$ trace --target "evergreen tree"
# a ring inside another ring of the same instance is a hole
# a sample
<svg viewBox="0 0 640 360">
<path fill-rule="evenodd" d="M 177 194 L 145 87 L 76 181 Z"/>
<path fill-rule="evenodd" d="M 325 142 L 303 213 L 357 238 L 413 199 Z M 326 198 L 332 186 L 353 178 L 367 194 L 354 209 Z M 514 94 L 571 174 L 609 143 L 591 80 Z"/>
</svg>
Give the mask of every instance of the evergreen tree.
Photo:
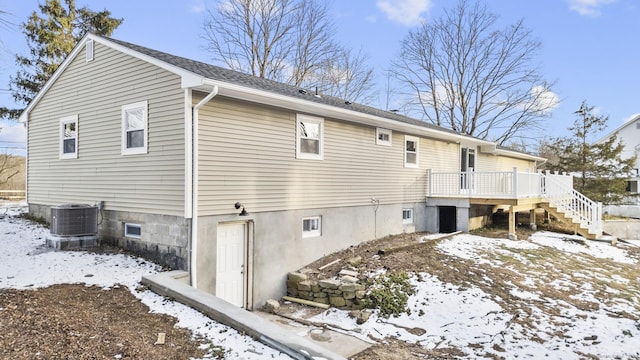
<svg viewBox="0 0 640 360">
<path fill-rule="evenodd" d="M 16 61 L 20 68 L 15 77 L 11 77 L 10 86 L 14 100 L 18 103 L 26 106 L 33 98 L 72 50 L 77 42 L 88 32 L 103 36 L 109 36 L 122 23 L 123 19 L 112 18 L 109 10 L 96 12 L 85 7 L 77 9 L 74 0 L 48 0 L 39 5 L 40 15 L 35 10 L 26 22 L 22 24 L 23 32 L 26 36 L 29 48 L 29 55 L 16 55 Z M 2 114 L 14 118 L 18 116 L 21 110 L 3 109 Z"/>
<path fill-rule="evenodd" d="M 547 166 L 552 170 L 570 173 L 574 175 L 574 188 L 593 200 L 609 204 L 620 203 L 627 194 L 626 189 L 626 179 L 630 174 L 635 162 L 635 156 L 624 160 L 621 156 L 624 146 L 618 139 L 616 133 L 604 142 L 594 143 L 589 142 L 596 134 L 601 133 L 605 128 L 609 117 L 593 114 L 593 107 L 583 102 L 579 110 L 575 112 L 577 116 L 572 126 L 568 128 L 574 136 L 562 138 L 555 138 L 548 146 L 552 153 L 557 154 L 557 163 Z"/>
</svg>

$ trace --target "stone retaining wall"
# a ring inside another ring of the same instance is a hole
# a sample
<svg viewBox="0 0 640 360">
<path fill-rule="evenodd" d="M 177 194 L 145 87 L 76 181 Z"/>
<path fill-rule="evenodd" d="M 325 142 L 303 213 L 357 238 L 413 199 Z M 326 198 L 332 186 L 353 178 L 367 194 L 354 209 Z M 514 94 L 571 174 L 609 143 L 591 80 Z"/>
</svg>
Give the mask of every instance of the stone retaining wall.
<svg viewBox="0 0 640 360">
<path fill-rule="evenodd" d="M 344 310 L 360 310 L 364 308 L 364 299 L 366 294 L 366 290 L 364 285 L 358 283 L 357 272 L 346 270 L 342 270 L 337 279 L 309 280 L 306 274 L 295 272 L 289 273 L 287 277 L 287 294 L 290 296 L 325 304 Z"/>
</svg>

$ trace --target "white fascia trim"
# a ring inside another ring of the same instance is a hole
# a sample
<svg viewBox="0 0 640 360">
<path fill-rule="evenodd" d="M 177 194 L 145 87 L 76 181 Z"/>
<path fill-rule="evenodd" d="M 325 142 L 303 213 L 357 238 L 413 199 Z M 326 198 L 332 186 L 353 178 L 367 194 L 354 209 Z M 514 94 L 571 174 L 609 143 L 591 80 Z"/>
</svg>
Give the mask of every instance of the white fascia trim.
<svg viewBox="0 0 640 360">
<path fill-rule="evenodd" d="M 635 122 L 635 121 L 640 119 L 640 114 L 634 114 L 626 121 L 621 125 L 601 138 L 594 142 L 594 144 L 600 144 L 606 141 L 621 130 L 626 127 Z"/>
<path fill-rule="evenodd" d="M 89 38 L 104 45 L 112 48 L 121 52 L 152 64 L 177 75 L 181 77 L 181 84 L 182 88 L 188 88 L 203 85 L 205 78 L 202 76 L 186 70 L 182 68 L 165 62 L 156 58 L 138 52 L 132 49 L 110 41 L 106 38 L 99 37 L 92 34 L 88 34 Z"/>
<path fill-rule="evenodd" d="M 56 81 L 73 60 L 78 56 L 79 52 L 83 49 L 86 42 L 91 41 L 101 44 L 142 60 L 150 63 L 175 74 L 181 77 L 181 86 L 184 88 L 199 86 L 204 84 L 205 77 L 196 74 L 179 67 L 167 63 L 158 59 L 135 51 L 129 48 L 110 41 L 106 38 L 100 37 L 88 32 L 77 44 L 46 83 L 19 117 L 18 122 L 27 122 L 31 111 Z"/>
<path fill-rule="evenodd" d="M 546 162 L 547 159 L 542 157 L 537 156 L 509 150 L 505 149 L 497 149 L 491 154 L 520 159 L 524 160 L 539 161 Z"/>
<path fill-rule="evenodd" d="M 352 110 L 344 109 L 282 95 L 229 83 L 207 79 L 203 82 L 207 85 L 217 84 L 220 89 L 220 95 L 258 103 L 280 107 L 303 113 L 343 120 L 370 126 L 379 127 L 408 134 L 454 143 L 463 143 L 469 146 L 496 147 L 494 154 L 519 159 L 537 161 L 543 161 L 547 159 L 537 156 L 498 148 L 495 142 L 479 139 L 464 135 L 450 133 L 393 120 Z"/>
<path fill-rule="evenodd" d="M 262 90 L 259 90 L 235 84 L 206 79 L 204 84 L 218 84 L 220 88 L 220 95 L 285 108 L 302 113 L 339 119 L 370 126 L 381 127 L 386 129 L 398 131 L 414 135 L 421 135 L 426 137 L 444 141 L 458 143 L 462 141 L 469 142 L 479 145 L 490 145 L 495 143 L 462 135 L 455 134 L 405 123 L 378 116 L 367 114 L 352 110 L 344 109 L 295 98 Z"/>
</svg>

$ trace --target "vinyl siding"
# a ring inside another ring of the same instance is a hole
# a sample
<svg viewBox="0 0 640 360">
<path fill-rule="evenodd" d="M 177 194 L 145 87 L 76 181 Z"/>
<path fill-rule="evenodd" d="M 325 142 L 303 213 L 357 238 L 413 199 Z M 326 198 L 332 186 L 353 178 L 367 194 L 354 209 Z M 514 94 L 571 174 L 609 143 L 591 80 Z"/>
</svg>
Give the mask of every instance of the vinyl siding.
<svg viewBox="0 0 640 360">
<path fill-rule="evenodd" d="M 425 139 L 419 140 L 419 169 L 404 168 L 404 134 L 393 131 L 391 147 L 376 144 L 376 128 L 345 123 L 334 119 L 324 118 L 324 160 L 296 160 L 296 114 L 282 109 L 268 108 L 223 98 L 218 96 L 200 111 L 199 139 L 199 214 L 204 216 L 234 213 L 233 204 L 238 201 L 244 204 L 250 212 L 366 205 L 371 203 L 371 197 L 379 199 L 381 204 L 423 202 L 426 195 L 426 169 L 436 167 L 451 168 L 451 164 L 457 165 L 457 145 Z"/>
<path fill-rule="evenodd" d="M 113 210 L 184 216 L 184 93 L 178 76 L 95 42 L 95 60 L 86 63 L 83 50 L 69 65 L 30 114 L 29 122 L 28 195 L 30 204 L 57 205 L 64 203 L 94 203 L 99 200 L 105 201 L 106 209 Z M 148 154 L 121 156 L 121 106 L 148 100 Z M 59 160 L 59 118 L 78 114 L 78 159 Z"/>
<path fill-rule="evenodd" d="M 535 162 L 526 160 L 488 154 L 483 154 L 481 151 L 477 159 L 477 166 L 476 171 L 512 171 L 515 166 L 519 172 L 535 172 L 536 170 Z"/>
</svg>

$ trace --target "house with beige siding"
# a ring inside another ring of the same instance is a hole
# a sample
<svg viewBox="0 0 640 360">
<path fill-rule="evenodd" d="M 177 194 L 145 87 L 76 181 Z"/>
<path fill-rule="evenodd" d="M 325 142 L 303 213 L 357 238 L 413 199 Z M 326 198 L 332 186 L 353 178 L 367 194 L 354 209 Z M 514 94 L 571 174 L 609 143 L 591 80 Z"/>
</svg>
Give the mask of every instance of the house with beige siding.
<svg viewBox="0 0 640 360">
<path fill-rule="evenodd" d="M 589 236 L 599 235 L 598 204 L 576 205 L 569 176 L 536 172 L 536 165 L 545 159 L 496 146 L 491 142 L 467 136 L 407 117 L 244 74 L 121 41 L 89 34 L 82 39 L 20 117 L 28 129 L 28 201 L 30 214 L 50 220 L 51 208 L 63 204 L 100 204 L 99 240 L 129 249 L 175 269 L 188 271 L 190 285 L 248 309 L 262 305 L 265 300 L 285 294 L 285 274 L 329 253 L 366 241 L 392 234 L 417 231 L 438 232 L 464 231 L 485 225 L 499 208 L 509 212 L 512 234 L 515 213 L 542 206 L 578 221 L 577 231 Z"/>
</svg>

